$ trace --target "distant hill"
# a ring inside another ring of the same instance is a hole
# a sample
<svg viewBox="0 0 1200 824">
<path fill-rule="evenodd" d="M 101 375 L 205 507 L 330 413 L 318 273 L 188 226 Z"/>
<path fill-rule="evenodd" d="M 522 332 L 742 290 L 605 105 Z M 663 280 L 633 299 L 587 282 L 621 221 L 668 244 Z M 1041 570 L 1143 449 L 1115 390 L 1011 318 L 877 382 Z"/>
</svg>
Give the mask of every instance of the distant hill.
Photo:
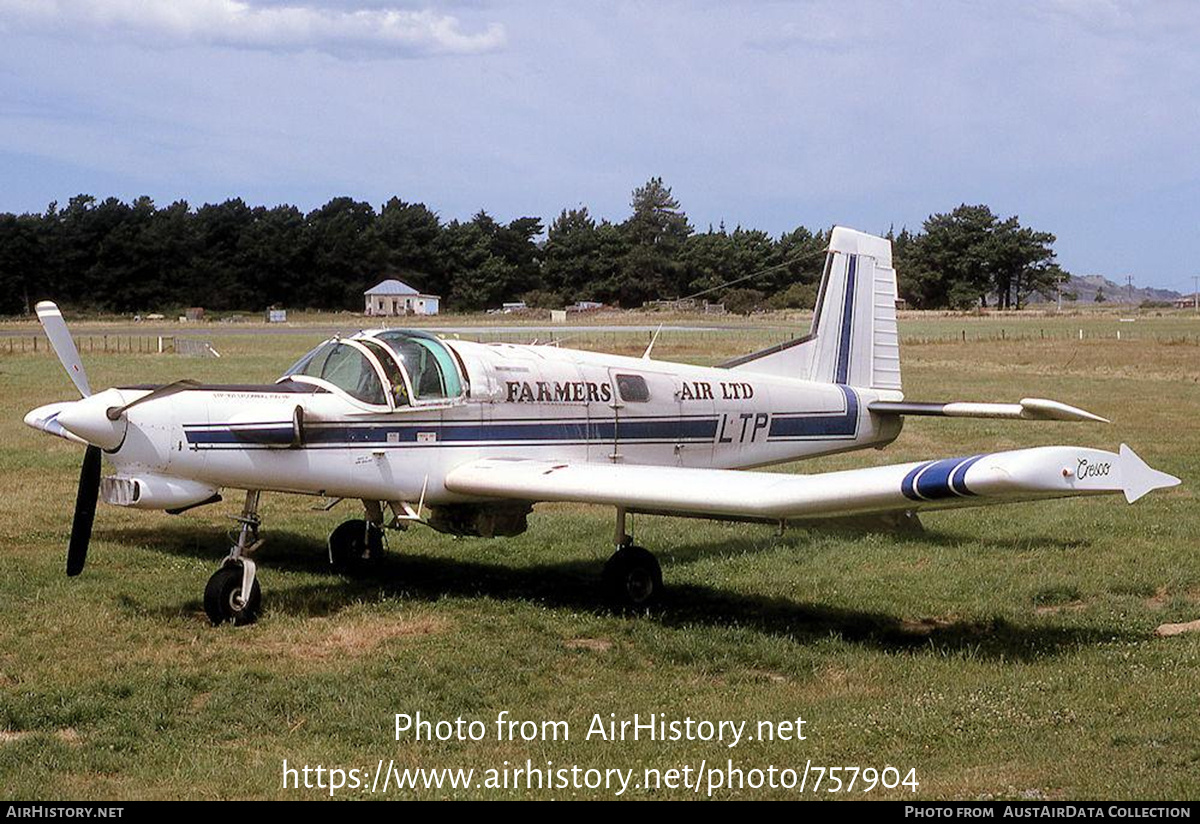
<svg viewBox="0 0 1200 824">
<path fill-rule="evenodd" d="M 1073 293 L 1077 295 L 1076 304 L 1095 303 L 1097 294 L 1103 292 L 1105 302 L 1139 304 L 1145 301 L 1170 302 L 1180 297 L 1180 293 L 1172 290 L 1149 287 L 1143 288 L 1135 287 L 1131 290 L 1123 284 L 1117 284 L 1101 275 L 1072 275 L 1062 289 L 1064 294 Z M 1052 295 L 1048 298 L 1035 294 L 1028 298 L 1029 304 L 1053 302 L 1057 299 Z M 1064 305 L 1068 302 L 1064 296 Z"/>
</svg>

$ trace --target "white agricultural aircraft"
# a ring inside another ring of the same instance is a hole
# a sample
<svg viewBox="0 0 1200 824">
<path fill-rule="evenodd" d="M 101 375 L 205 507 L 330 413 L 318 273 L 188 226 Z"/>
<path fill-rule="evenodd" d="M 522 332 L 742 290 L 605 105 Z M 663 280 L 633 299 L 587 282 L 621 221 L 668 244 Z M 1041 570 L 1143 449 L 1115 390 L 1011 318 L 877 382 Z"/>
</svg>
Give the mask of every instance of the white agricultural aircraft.
<svg viewBox="0 0 1200 824">
<path fill-rule="evenodd" d="M 219 500 L 222 489 L 246 490 L 237 541 L 205 588 L 204 607 L 212 622 L 250 623 L 260 611 L 261 591 L 251 553 L 260 545 L 258 505 L 262 491 L 362 500 L 366 517 L 343 522 L 328 536 L 329 561 L 343 573 L 369 569 L 383 551 L 383 530 L 419 522 L 455 535 L 508 536 L 522 533 L 534 502 L 567 501 L 612 506 L 616 510 L 615 552 L 603 568 L 603 582 L 610 596 L 626 604 L 647 605 L 662 592 L 662 573 L 654 555 L 635 544 L 627 530 L 628 512 L 779 523 L 880 515 L 900 522 L 922 510 L 1121 492 L 1129 502 L 1180 480 L 1149 467 L 1124 443 L 1116 453 L 1075 446 L 1050 446 L 810 475 L 736 471 L 891 443 L 900 434 L 904 415 L 1104 422 L 1099 416 L 1053 401 L 1027 398 L 1019 403 L 914 403 L 903 399 L 895 308 L 896 282 L 888 240 L 837 227 L 832 233 L 811 334 L 712 368 L 555 347 L 446 340 L 416 331 L 375 330 L 326 341 L 299 360 L 272 386 L 201 385 L 192 381 L 91 391 L 79 355 L 57 306 L 45 301 L 36 308 L 47 335 L 83 399 L 41 406 L 24 417 L 28 425 L 86 446 L 67 558 L 68 576 L 83 570 L 98 496 L 112 505 L 177 513 Z M 101 478 L 103 455 L 114 471 Z"/>
</svg>

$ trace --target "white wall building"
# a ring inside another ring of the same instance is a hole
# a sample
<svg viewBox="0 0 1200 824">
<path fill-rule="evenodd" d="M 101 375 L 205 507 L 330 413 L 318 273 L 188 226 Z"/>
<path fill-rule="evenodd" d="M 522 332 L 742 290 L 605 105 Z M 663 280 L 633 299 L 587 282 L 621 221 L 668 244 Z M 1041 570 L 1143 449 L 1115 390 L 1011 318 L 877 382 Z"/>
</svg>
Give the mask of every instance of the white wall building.
<svg viewBox="0 0 1200 824">
<path fill-rule="evenodd" d="M 383 281 L 365 292 L 365 314 L 373 316 L 434 315 L 439 313 L 440 296 L 422 294 L 412 287 L 396 279 L 389 279 Z"/>
</svg>

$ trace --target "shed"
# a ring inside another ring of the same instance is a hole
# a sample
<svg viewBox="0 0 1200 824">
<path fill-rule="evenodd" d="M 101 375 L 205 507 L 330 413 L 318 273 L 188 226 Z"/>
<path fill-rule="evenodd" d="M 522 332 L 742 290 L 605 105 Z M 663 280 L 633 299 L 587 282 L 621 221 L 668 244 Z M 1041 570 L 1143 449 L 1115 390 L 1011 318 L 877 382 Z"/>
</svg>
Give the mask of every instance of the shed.
<svg viewBox="0 0 1200 824">
<path fill-rule="evenodd" d="M 398 279 L 388 279 L 365 291 L 365 314 L 371 316 L 424 315 L 434 315 L 439 313 L 440 296 L 425 294 Z"/>
</svg>

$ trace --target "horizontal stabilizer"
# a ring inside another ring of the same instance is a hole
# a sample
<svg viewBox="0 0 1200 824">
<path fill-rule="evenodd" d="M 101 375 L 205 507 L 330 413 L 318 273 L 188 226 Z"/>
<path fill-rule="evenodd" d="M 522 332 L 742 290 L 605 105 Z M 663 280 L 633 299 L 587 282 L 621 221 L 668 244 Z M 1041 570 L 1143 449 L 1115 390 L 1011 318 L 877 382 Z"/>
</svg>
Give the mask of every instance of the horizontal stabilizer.
<svg viewBox="0 0 1200 824">
<path fill-rule="evenodd" d="M 1050 446 L 955 458 L 807 475 L 712 469 L 605 464 L 577 464 L 525 459 L 481 459 L 456 468 L 446 478 L 446 489 L 463 495 L 533 501 L 564 501 L 603 504 L 662 513 L 778 520 L 802 520 L 912 510 L 946 508 L 1122 492 L 1130 503 L 1152 490 L 1180 483 L 1175 477 L 1151 469 L 1125 445 L 1119 454 L 1084 447 Z"/>
<path fill-rule="evenodd" d="M 870 411 L 877 414 L 1029 420 L 1082 421 L 1108 423 L 1108 419 L 1069 405 L 1052 400 L 1036 398 L 1026 398 L 1017 403 L 936 402 L 876 401 L 867 405 Z"/>
</svg>

